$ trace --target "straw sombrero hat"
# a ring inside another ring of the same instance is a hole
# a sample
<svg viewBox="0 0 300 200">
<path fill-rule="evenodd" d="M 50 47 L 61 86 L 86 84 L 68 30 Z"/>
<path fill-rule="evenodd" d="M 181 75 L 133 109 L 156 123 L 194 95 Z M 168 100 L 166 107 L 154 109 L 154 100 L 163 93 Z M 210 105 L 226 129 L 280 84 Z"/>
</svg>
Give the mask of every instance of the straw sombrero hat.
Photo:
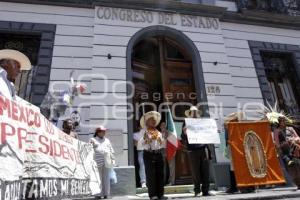
<svg viewBox="0 0 300 200">
<path fill-rule="evenodd" d="M 161 114 L 158 112 L 154 111 L 150 111 L 150 112 L 145 113 L 140 120 L 140 125 L 143 129 L 145 126 L 145 124 L 148 119 L 153 118 L 154 118 L 154 119 L 156 122 L 155 126 L 156 126 L 160 123 L 161 119 Z"/>
<path fill-rule="evenodd" d="M 5 50 L 0 50 L 0 60 L 3 59 L 9 59 L 14 60 L 18 62 L 19 62 L 20 66 L 21 66 L 21 70 L 30 70 L 32 66 L 31 67 L 31 63 L 28 57 L 22 53 L 18 51 L 9 49 L 3 49 Z"/>
<path fill-rule="evenodd" d="M 224 118 L 224 123 L 229 123 L 230 121 L 237 120 L 242 120 L 244 116 L 244 113 L 242 112 L 236 112 L 232 113 L 228 115 Z"/>
<path fill-rule="evenodd" d="M 201 111 L 195 106 L 191 106 L 190 109 L 186 110 L 185 113 L 186 118 L 187 117 L 191 117 L 191 112 L 193 111 L 197 111 L 197 113 L 200 117 L 201 113 Z"/>
</svg>

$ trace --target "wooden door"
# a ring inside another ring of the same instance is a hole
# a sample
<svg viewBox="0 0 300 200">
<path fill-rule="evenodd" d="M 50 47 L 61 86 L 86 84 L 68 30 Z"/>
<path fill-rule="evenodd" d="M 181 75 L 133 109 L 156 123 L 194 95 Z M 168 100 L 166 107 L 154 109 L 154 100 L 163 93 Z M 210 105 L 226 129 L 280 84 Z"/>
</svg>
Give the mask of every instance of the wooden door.
<svg viewBox="0 0 300 200">
<path fill-rule="evenodd" d="M 136 45 L 133 52 L 132 67 L 132 74 L 133 82 L 135 86 L 135 92 L 133 100 L 134 106 L 135 119 L 134 128 L 137 132 L 139 124 L 139 120 L 143 113 L 155 109 L 151 104 L 159 105 L 162 99 L 158 98 L 160 96 L 156 95 L 162 93 L 161 73 L 160 65 L 159 52 L 158 42 L 156 38 L 147 38 Z"/>
<path fill-rule="evenodd" d="M 162 81 L 164 98 L 172 97 L 164 100 L 173 103 L 181 102 L 194 104 L 198 101 L 192 97 L 194 97 L 195 90 L 193 74 L 192 63 L 190 57 L 186 53 L 184 49 L 178 44 L 168 39 L 164 38 L 160 38 L 159 41 L 160 46 L 161 68 Z M 176 184 L 191 184 L 192 182 L 190 168 L 186 149 L 182 149 L 177 151 L 176 160 Z M 175 113 L 172 114 L 180 117 L 184 117 L 184 111 L 190 107 L 182 105 L 183 106 L 176 106 Z"/>
</svg>

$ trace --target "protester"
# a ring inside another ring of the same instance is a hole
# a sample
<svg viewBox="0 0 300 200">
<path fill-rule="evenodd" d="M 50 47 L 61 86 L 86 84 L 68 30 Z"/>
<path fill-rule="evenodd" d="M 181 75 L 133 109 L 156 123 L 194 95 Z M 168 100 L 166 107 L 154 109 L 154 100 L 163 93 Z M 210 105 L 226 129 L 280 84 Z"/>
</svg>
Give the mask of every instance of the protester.
<svg viewBox="0 0 300 200">
<path fill-rule="evenodd" d="M 275 129 L 274 133 L 274 137 L 275 143 L 277 147 L 281 147 L 287 145 L 288 145 L 291 151 L 288 153 L 287 153 L 283 155 L 288 155 L 296 158 L 300 158 L 300 138 L 296 132 L 292 127 L 286 125 L 286 120 L 284 117 L 280 117 L 278 121 L 279 121 L 277 129 Z"/>
<path fill-rule="evenodd" d="M 191 168 L 193 182 L 194 184 L 194 188 L 195 196 L 198 196 L 201 192 L 202 189 L 202 195 L 205 196 L 210 196 L 209 191 L 209 161 L 211 158 L 211 153 L 207 144 L 189 144 L 187 136 L 187 129 L 185 126 L 185 122 L 183 125 L 183 132 L 181 136 L 183 144 L 187 147 L 189 160 Z M 200 118 L 201 113 L 200 112 L 197 107 L 193 106 L 191 106 L 189 110 L 185 111 L 185 114 L 187 118 Z M 201 183 L 202 185 L 201 190 L 200 187 Z"/>
<path fill-rule="evenodd" d="M 232 113 L 226 116 L 224 122 L 225 134 L 226 144 L 228 148 L 227 152 L 228 154 L 228 158 L 231 160 L 230 165 L 230 186 L 227 190 L 226 193 L 232 194 L 237 192 L 239 191 L 242 193 L 251 193 L 255 191 L 255 187 L 250 186 L 248 187 L 238 188 L 237 185 L 234 170 L 233 163 L 231 155 L 231 149 L 229 144 L 228 146 L 228 142 L 230 139 L 228 133 L 228 124 L 231 122 L 238 122 L 242 121 L 244 117 L 244 113 L 242 112 L 234 112 L 236 113 Z"/>
<path fill-rule="evenodd" d="M 229 114 L 225 117 L 224 122 L 225 137 L 227 150 L 227 157 L 231 160 L 230 165 L 230 186 L 226 191 L 226 193 L 232 194 L 237 192 L 239 191 L 237 185 L 235 176 L 234 171 L 232 159 L 231 155 L 231 151 L 230 146 L 228 143 L 229 138 L 228 135 L 228 123 L 232 122 L 236 122 L 241 121 L 244 115 L 242 112 L 237 112 Z"/>
<path fill-rule="evenodd" d="M 167 144 L 166 146 L 168 135 L 169 137 L 169 131 L 168 133 L 167 127 L 165 122 L 161 122 L 159 127 L 160 127 L 161 132 L 165 141 L 163 147 L 164 152 L 163 154 L 164 156 L 165 172 L 165 175 L 167 171 L 168 168 L 169 172 L 169 177 L 167 177 L 165 176 L 165 181 L 166 181 L 168 185 L 175 185 L 175 155 L 172 160 L 168 161 L 167 158 Z"/>
<path fill-rule="evenodd" d="M 158 126 L 159 129 L 158 129 L 161 133 L 164 140 L 162 147 L 162 152 L 164 164 L 164 175 L 163 179 L 164 181 L 164 185 L 166 185 L 168 181 L 167 178 L 168 180 L 168 170 L 167 153 L 167 146 L 166 144 L 168 135 L 168 131 L 167 131 L 165 122 L 162 121 Z"/>
<path fill-rule="evenodd" d="M 141 138 L 140 132 L 137 132 L 133 134 L 134 143 L 137 149 L 138 155 L 139 171 L 140 183 L 142 188 L 146 188 L 146 180 L 145 167 L 143 155 L 144 155 L 143 148 L 139 141 Z M 139 128 L 140 130 L 140 127 Z"/>
<path fill-rule="evenodd" d="M 13 84 L 17 77 L 21 71 L 22 70 L 29 70 L 31 69 L 31 65 L 30 61 L 25 55 L 18 51 L 7 49 L 3 50 L 0 50 L 0 83 L 1 87 L 0 90 L 0 94 L 1 94 L 10 99 L 15 99 L 16 95 L 14 84 Z"/>
<path fill-rule="evenodd" d="M 288 172 L 293 179 L 294 183 L 298 186 L 298 190 L 300 187 L 300 165 L 299 161 L 300 157 L 300 138 L 296 132 L 292 127 L 288 127 L 286 124 L 286 118 L 284 117 L 279 117 L 278 122 L 279 122 L 277 127 L 274 131 L 274 140 L 278 151 L 281 158 L 284 162 Z"/>
<path fill-rule="evenodd" d="M 65 119 L 63 122 L 63 127 L 62 125 L 63 131 L 64 132 L 72 137 L 74 137 L 74 138 L 78 139 L 78 134 L 72 130 L 74 130 L 74 124 L 72 120 L 70 119 Z"/>
<path fill-rule="evenodd" d="M 163 150 L 164 139 L 161 133 L 155 128 L 160 124 L 161 117 L 160 113 L 155 111 L 151 111 L 144 114 L 140 120 L 140 124 L 143 129 L 140 131 L 141 138 L 139 142 L 144 150 L 144 159 L 148 192 L 150 199 L 156 199 L 160 200 L 167 199 L 164 195 L 164 181 L 163 179 L 164 175 L 164 171 Z"/>
<path fill-rule="evenodd" d="M 95 130 L 94 137 L 90 139 L 90 142 L 93 146 L 95 151 L 95 157 L 94 157 L 98 167 L 101 183 L 102 188 L 101 189 L 100 199 L 102 198 L 106 199 L 109 198 L 110 194 L 110 172 L 112 167 L 114 167 L 115 163 L 114 152 L 113 148 L 109 139 L 105 137 L 107 129 L 103 126 L 100 126 Z"/>
</svg>

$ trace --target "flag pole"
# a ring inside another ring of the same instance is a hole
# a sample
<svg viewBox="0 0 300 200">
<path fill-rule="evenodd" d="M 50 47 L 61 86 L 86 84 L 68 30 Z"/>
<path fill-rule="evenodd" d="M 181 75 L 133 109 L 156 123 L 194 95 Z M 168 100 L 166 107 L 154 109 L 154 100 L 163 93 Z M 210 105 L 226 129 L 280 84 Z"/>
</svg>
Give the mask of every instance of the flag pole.
<svg viewBox="0 0 300 200">
<path fill-rule="evenodd" d="M 143 112 L 142 116 L 146 115 L 145 114 L 145 105 L 146 104 L 142 103 L 142 114 Z M 146 123 L 145 118 L 144 116 L 144 125 Z"/>
</svg>

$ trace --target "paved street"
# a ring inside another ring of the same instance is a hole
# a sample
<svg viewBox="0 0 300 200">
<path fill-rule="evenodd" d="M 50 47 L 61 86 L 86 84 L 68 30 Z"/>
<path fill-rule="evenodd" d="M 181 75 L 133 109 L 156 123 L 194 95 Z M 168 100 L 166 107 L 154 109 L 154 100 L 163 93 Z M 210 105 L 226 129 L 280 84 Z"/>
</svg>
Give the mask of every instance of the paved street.
<svg viewBox="0 0 300 200">
<path fill-rule="evenodd" d="M 216 196 L 204 197 L 199 196 L 195 198 L 194 198 L 192 194 L 191 193 L 166 195 L 170 199 L 187 199 L 191 200 L 196 199 L 219 200 L 256 200 L 267 199 L 271 200 L 276 199 L 292 199 L 296 200 L 300 199 L 300 191 L 295 190 L 295 188 L 286 188 L 282 189 L 278 189 L 260 190 L 259 191 L 255 193 L 245 194 L 240 194 L 228 195 L 224 193 L 220 192 L 216 192 L 212 191 L 212 193 Z M 138 196 L 120 197 L 115 197 L 112 199 L 117 200 L 125 199 L 132 200 L 141 200 L 148 199 L 146 194 L 143 194 Z"/>
</svg>

